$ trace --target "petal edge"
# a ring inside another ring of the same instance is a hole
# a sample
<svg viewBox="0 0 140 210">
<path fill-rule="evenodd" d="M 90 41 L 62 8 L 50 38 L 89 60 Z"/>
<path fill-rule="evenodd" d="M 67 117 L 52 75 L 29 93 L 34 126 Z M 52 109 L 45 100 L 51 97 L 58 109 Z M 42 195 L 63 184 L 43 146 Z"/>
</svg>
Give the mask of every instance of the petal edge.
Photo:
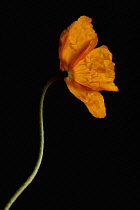
<svg viewBox="0 0 140 210">
<path fill-rule="evenodd" d="M 104 102 L 104 98 L 103 97 L 99 92 L 95 91 L 92 90 L 86 87 L 82 86 L 76 82 L 72 79 L 71 80 L 67 79 L 65 79 L 66 83 L 68 88 L 72 94 L 83 102 L 87 107 L 89 111 L 94 117 L 99 118 L 104 118 L 106 115 L 106 110 Z"/>
</svg>

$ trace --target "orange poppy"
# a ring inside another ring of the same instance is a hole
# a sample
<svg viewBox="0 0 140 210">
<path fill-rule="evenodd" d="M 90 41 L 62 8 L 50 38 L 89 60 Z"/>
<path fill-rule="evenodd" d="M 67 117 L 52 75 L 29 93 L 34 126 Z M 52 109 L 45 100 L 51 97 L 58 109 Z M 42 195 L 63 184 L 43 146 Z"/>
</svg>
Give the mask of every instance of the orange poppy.
<svg viewBox="0 0 140 210">
<path fill-rule="evenodd" d="M 74 22 L 66 29 L 61 33 L 60 38 L 59 52 L 60 66 L 61 71 L 63 72 L 67 71 L 67 75 L 64 79 L 70 92 L 79 99 L 84 102 L 88 109 L 91 114 L 95 117 L 100 118 L 104 118 L 106 115 L 106 110 L 103 97 L 99 91 L 105 90 L 108 91 L 118 91 L 118 87 L 114 83 L 115 74 L 114 69 L 115 64 L 112 61 L 112 54 L 105 45 L 101 46 L 102 47 L 94 48 L 97 44 L 98 40 L 97 35 L 94 30 L 91 23 L 92 19 L 86 16 L 81 16 L 78 20 Z"/>
</svg>

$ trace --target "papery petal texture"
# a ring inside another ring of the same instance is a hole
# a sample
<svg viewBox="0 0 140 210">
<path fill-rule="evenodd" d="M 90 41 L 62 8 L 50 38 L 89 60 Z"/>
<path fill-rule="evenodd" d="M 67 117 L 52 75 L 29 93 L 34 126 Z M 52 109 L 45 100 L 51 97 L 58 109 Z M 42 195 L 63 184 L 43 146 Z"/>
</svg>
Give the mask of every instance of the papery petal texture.
<svg viewBox="0 0 140 210">
<path fill-rule="evenodd" d="M 97 44 L 98 40 L 97 35 L 95 32 L 91 23 L 92 19 L 86 16 L 81 16 L 78 20 L 74 22 L 66 29 L 61 33 L 60 40 L 59 51 L 60 67 L 61 71 L 66 71 L 68 76 L 64 78 L 68 88 L 72 94 L 84 103 L 87 107 L 89 111 L 94 117 L 99 118 L 104 118 L 106 115 L 106 110 L 103 96 L 98 92 L 104 90 L 109 91 L 118 91 L 118 87 L 115 85 L 114 81 L 115 77 L 115 73 L 114 69 L 115 65 L 112 61 L 112 54 L 109 50 L 107 46 L 104 45 L 100 47 L 94 48 Z"/>
<path fill-rule="evenodd" d="M 104 118 L 106 115 L 106 110 L 103 97 L 99 92 L 91 90 L 90 88 L 87 88 L 79 84 L 72 79 L 70 80 L 66 78 L 65 80 L 67 84 L 67 86 L 71 93 L 80 100 L 86 105 L 89 111 L 94 117 L 99 118 Z"/>
<path fill-rule="evenodd" d="M 69 67 L 83 51 L 85 51 L 87 55 L 96 45 L 98 40 L 97 37 L 97 35 L 94 30 L 91 23 L 92 19 L 86 16 L 81 16 L 78 20 L 74 22 L 66 29 L 61 33 L 60 38 L 59 48 L 60 68 L 61 70 L 68 69 L 69 69 Z"/>
<path fill-rule="evenodd" d="M 108 49 L 107 47 L 103 45 L 103 46 L 96 48 L 93 50 L 87 55 L 86 55 L 84 59 L 80 60 L 78 64 L 74 67 L 71 73 L 73 79 L 78 83 L 87 87 L 91 88 L 92 90 L 99 91 L 103 90 L 112 91 L 118 91 L 117 85 L 116 87 L 114 83 L 115 73 L 114 68 L 115 64 L 112 61 L 112 54 Z"/>
</svg>

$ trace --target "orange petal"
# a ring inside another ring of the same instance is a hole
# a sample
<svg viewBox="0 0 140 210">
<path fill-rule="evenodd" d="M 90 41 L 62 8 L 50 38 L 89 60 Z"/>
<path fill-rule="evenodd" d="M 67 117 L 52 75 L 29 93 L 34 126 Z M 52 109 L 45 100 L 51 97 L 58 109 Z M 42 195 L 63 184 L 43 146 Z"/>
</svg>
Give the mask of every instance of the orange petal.
<svg viewBox="0 0 140 210">
<path fill-rule="evenodd" d="M 65 78 L 65 79 L 67 86 L 72 94 L 83 102 L 84 102 L 87 107 L 89 111 L 94 117 L 99 118 L 104 118 L 106 115 L 106 110 L 103 97 L 99 92 L 95 91 L 94 91 L 79 84 L 72 79 L 68 78 Z"/>
<path fill-rule="evenodd" d="M 74 80 L 78 83 L 85 86 L 90 88 L 93 90 L 98 91 L 102 90 L 113 91 L 118 91 L 118 87 L 114 84 L 115 73 L 114 68 L 115 64 L 112 61 L 112 55 L 111 53 L 106 46 L 103 45 L 103 46 L 93 49 L 84 59 L 80 60 L 76 66 L 75 66 L 71 72 L 71 75 Z"/>
<path fill-rule="evenodd" d="M 66 69 L 67 69 L 70 64 L 70 63 L 74 62 L 75 58 L 77 58 L 81 53 L 83 50 L 84 52 L 85 48 L 88 54 L 96 45 L 98 40 L 97 39 L 97 35 L 93 29 L 92 27 L 91 20 L 92 19 L 86 16 L 81 16 L 78 20 L 74 22 L 66 29 L 61 33 L 60 38 L 59 54 L 60 62 L 60 66 L 61 70 Z M 87 49 L 88 47 L 88 51 Z"/>
</svg>

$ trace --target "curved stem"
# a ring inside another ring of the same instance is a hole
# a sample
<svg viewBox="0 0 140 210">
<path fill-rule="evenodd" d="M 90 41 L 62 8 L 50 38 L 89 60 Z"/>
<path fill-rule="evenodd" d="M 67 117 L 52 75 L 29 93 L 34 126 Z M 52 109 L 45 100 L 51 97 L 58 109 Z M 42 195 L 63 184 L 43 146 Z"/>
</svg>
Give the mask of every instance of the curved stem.
<svg viewBox="0 0 140 210">
<path fill-rule="evenodd" d="M 63 75 L 59 74 L 57 75 L 48 81 L 44 88 L 41 96 L 39 113 L 39 117 L 40 131 L 40 139 L 39 152 L 37 161 L 35 166 L 31 174 L 28 178 L 15 193 L 8 202 L 3 210 L 9 210 L 9 209 L 15 201 L 19 196 L 27 187 L 32 181 L 35 177 L 40 167 L 42 160 L 43 156 L 44 142 L 44 134 L 43 117 L 43 104 L 45 95 L 48 88 L 52 83 L 61 78 L 61 76 Z"/>
</svg>

